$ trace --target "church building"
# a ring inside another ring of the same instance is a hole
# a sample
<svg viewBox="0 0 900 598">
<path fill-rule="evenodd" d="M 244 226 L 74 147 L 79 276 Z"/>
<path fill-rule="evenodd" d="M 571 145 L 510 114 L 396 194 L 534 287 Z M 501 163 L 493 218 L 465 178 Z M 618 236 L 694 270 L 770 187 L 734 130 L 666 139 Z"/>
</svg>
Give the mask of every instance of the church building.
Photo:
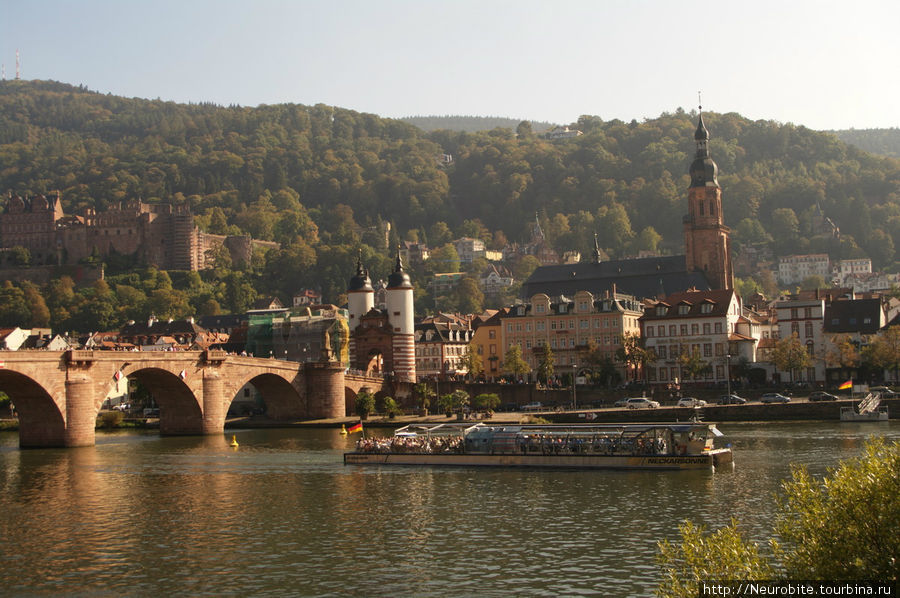
<svg viewBox="0 0 900 598">
<path fill-rule="evenodd" d="M 729 228 L 724 225 L 722 206 L 722 191 L 717 179 L 717 167 L 708 150 L 709 134 L 701 113 L 694 137 L 696 148 L 695 158 L 690 167 L 690 186 L 688 190 L 688 214 L 683 218 L 685 255 L 603 261 L 596 241 L 593 261 L 540 267 L 523 283 L 522 296 L 529 298 L 540 292 L 549 296 L 573 296 L 579 291 L 587 291 L 598 297 L 615 286 L 619 292 L 642 298 L 660 298 L 691 288 L 702 290 L 724 290 L 733 288 L 733 269 L 730 253 Z"/>
</svg>

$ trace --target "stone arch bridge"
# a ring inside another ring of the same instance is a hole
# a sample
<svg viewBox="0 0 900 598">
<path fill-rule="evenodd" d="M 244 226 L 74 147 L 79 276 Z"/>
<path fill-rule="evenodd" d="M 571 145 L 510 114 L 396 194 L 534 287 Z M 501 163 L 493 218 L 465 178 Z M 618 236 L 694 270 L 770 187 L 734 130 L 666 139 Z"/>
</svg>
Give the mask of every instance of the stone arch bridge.
<svg viewBox="0 0 900 598">
<path fill-rule="evenodd" d="M 0 389 L 11 397 L 19 416 L 20 447 L 63 447 L 90 446 L 94 444 L 96 419 L 104 400 L 117 377 L 125 376 L 140 381 L 152 394 L 160 410 L 160 433 L 166 435 L 205 435 L 222 433 L 229 406 L 241 388 L 250 382 L 266 402 L 268 418 L 286 421 L 342 417 L 349 413 L 348 400 L 364 386 L 381 393 L 385 381 L 361 375 L 345 375 L 344 367 L 335 362 L 294 362 L 232 355 L 222 351 L 136 352 L 71 350 L 63 352 L 43 351 L 0 352 Z"/>
</svg>

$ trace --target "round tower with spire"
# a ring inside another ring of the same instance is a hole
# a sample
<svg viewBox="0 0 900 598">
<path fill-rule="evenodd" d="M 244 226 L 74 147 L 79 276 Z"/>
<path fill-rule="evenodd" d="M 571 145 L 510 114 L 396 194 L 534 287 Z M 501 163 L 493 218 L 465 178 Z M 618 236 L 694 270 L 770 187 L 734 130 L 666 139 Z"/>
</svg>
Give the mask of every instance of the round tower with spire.
<svg viewBox="0 0 900 598">
<path fill-rule="evenodd" d="M 354 332 L 361 322 L 361 317 L 370 311 L 374 305 L 374 292 L 367 268 L 363 267 L 359 254 L 355 274 L 350 280 L 347 291 L 348 301 L 350 340 L 348 346 L 351 363 L 355 363 L 356 353 L 355 336 Z"/>
<path fill-rule="evenodd" d="M 733 289 L 733 272 L 730 254 L 730 230 L 724 223 L 722 208 L 722 192 L 717 179 L 718 169 L 709 152 L 709 132 L 704 123 L 701 111 L 694 137 L 696 148 L 695 158 L 690 167 L 689 172 L 691 181 L 688 193 L 688 213 L 684 218 L 685 256 L 687 270 L 703 272 L 712 289 Z"/>
<path fill-rule="evenodd" d="M 388 322 L 393 333 L 392 344 L 392 358 L 393 372 L 398 381 L 416 382 L 414 338 L 414 318 L 413 287 L 408 274 L 403 269 L 399 248 L 398 246 L 394 270 L 388 279 L 385 291 L 385 298 Z"/>
</svg>

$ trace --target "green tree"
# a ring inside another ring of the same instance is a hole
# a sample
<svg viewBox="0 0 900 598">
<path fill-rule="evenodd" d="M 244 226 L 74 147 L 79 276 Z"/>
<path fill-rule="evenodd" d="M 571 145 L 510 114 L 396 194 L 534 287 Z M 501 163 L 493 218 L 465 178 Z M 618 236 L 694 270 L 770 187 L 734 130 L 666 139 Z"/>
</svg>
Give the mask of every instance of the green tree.
<svg viewBox="0 0 900 598">
<path fill-rule="evenodd" d="M 896 532 L 900 525 L 900 443 L 887 443 L 883 438 L 868 441 L 862 456 L 844 461 L 823 480 L 814 479 L 802 465 L 792 466 L 792 479 L 784 483 L 773 532 L 778 536 L 770 539 L 766 551 L 754 542 L 747 541 L 739 531 L 737 521 L 711 534 L 689 522 L 683 523 L 679 542 L 660 541 L 657 561 L 663 575 L 655 594 L 662 598 L 685 598 L 697 596 L 702 580 L 869 580 L 873 579 L 897 582 L 900 578 L 900 536 Z"/>
<path fill-rule="evenodd" d="M 24 292 L 10 281 L 6 279 L 0 288 L 0 326 L 9 327 L 29 327 L 31 316 L 31 311 L 26 302 Z"/>
<path fill-rule="evenodd" d="M 367 389 L 365 388 L 360 390 L 355 400 L 355 411 L 361 418 L 365 418 L 375 410 L 375 396 Z"/>
<path fill-rule="evenodd" d="M 700 378 L 705 374 L 711 370 L 711 365 L 702 358 L 699 351 L 696 350 L 690 353 L 686 352 L 681 354 L 678 359 L 682 372 L 688 375 L 692 380 L 696 380 Z"/>
<path fill-rule="evenodd" d="M 436 395 L 435 391 L 430 387 L 429 383 L 423 381 L 415 384 L 414 386 L 414 390 L 416 397 L 416 402 L 420 409 L 428 409 L 431 403 L 431 399 Z"/>
<path fill-rule="evenodd" d="M 480 354 L 479 356 L 475 345 L 470 343 L 467 347 L 462 359 L 461 362 L 462 367 L 466 370 L 468 379 L 473 379 L 478 378 L 483 372 L 483 365 Z"/>
<path fill-rule="evenodd" d="M 554 355 L 549 345 L 542 345 L 542 351 L 540 363 L 538 364 L 537 373 L 538 380 L 545 384 L 547 383 L 554 373 L 555 360 Z"/>
<path fill-rule="evenodd" d="M 460 312 L 466 314 L 478 314 L 483 313 L 484 295 L 477 280 L 471 276 L 464 276 L 460 280 L 453 292 L 455 296 L 455 302 Z"/>
<path fill-rule="evenodd" d="M 628 332 L 620 337 L 620 344 L 615 353 L 616 360 L 632 370 L 633 376 L 633 380 L 637 381 L 639 372 L 648 364 L 654 362 L 656 357 L 652 350 L 647 350 L 643 344 L 643 340 L 638 333 L 632 333 Z"/>
<path fill-rule="evenodd" d="M 531 370 L 527 362 L 523 359 L 520 345 L 512 345 L 505 353 L 504 361 L 502 367 L 503 371 L 507 372 L 517 378 L 528 374 Z"/>
<path fill-rule="evenodd" d="M 880 332 L 875 337 L 864 350 L 864 355 L 867 362 L 881 369 L 893 371 L 895 379 L 900 368 L 900 326 L 892 326 Z"/>
<path fill-rule="evenodd" d="M 789 337 L 778 340 L 772 354 L 772 360 L 778 370 L 790 372 L 791 381 L 794 381 L 794 372 L 811 366 L 813 362 L 812 356 L 808 352 L 796 333 Z"/>
<path fill-rule="evenodd" d="M 492 411 L 497 409 L 500 404 L 500 399 L 498 395 L 494 393 L 483 393 L 476 395 L 473 399 L 472 404 L 475 409 L 481 411 Z"/>
</svg>

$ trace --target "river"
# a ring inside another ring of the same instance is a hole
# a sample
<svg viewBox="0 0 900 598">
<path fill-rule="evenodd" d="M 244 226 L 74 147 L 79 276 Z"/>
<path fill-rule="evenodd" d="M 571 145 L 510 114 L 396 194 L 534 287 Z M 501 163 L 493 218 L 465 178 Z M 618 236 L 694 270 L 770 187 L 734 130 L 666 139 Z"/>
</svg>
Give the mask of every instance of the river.
<svg viewBox="0 0 900 598">
<path fill-rule="evenodd" d="M 126 595 L 309 596 L 565 595 L 650 596 L 657 582 L 656 541 L 676 538 L 678 524 L 686 518 L 714 528 L 737 516 L 751 539 L 768 537 L 781 481 L 790 476 L 790 462 L 805 463 L 813 474 L 822 475 L 841 459 L 857 455 L 870 434 L 900 440 L 898 423 L 851 424 L 819 422 L 720 425 L 735 449 L 735 469 L 717 472 L 628 472 L 343 466 L 341 455 L 353 442 L 328 429 L 232 430 L 220 437 L 159 437 L 153 432 L 99 432 L 94 448 L 19 450 L 16 433 L 0 433 L 0 586 L 4 594 Z M 232 433 L 241 446 L 229 447 Z"/>
</svg>

